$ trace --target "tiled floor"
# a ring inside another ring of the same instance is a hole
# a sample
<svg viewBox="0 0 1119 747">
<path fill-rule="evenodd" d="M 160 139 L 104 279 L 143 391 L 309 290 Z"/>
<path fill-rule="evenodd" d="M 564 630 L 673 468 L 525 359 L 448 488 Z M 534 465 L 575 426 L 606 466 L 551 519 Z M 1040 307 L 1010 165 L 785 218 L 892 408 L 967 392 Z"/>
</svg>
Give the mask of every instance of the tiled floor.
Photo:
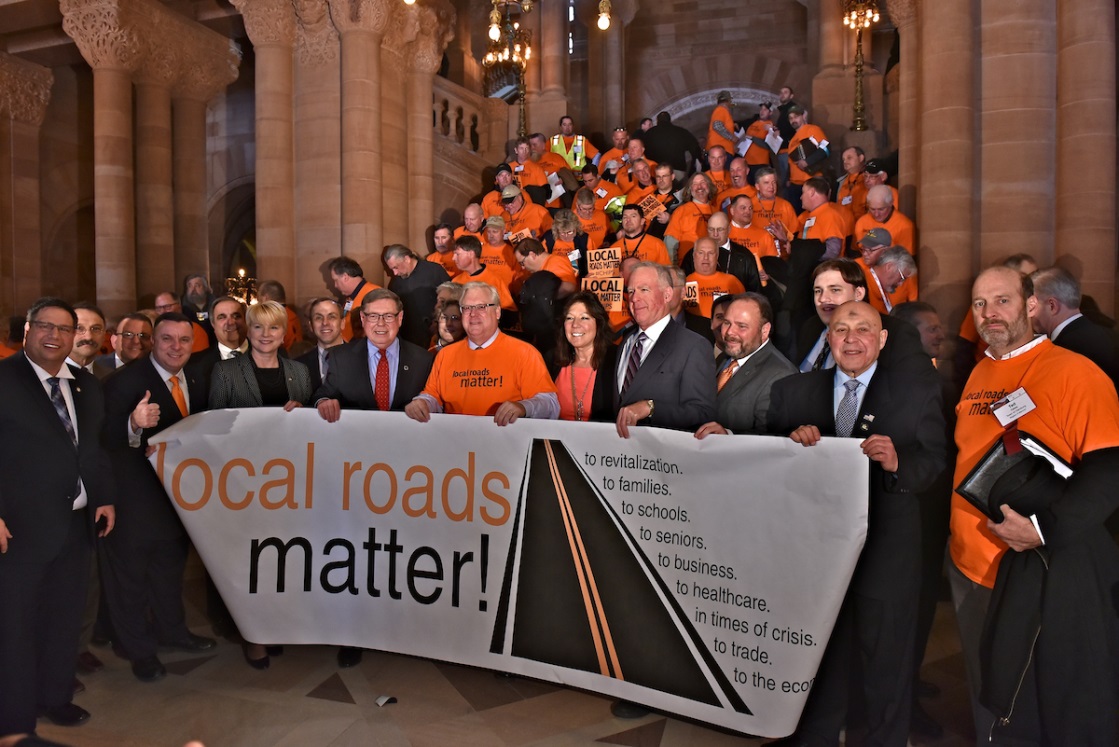
<svg viewBox="0 0 1119 747">
<path fill-rule="evenodd" d="M 79 747 L 179 747 L 192 738 L 210 747 L 380 747 L 420 747 L 620 745 L 635 747 L 714 747 L 761 744 L 765 742 L 654 714 L 633 722 L 612 718 L 609 699 L 549 684 L 429 660 L 367 651 L 360 667 L 338 670 L 333 647 L 291 646 L 263 673 L 246 666 L 238 646 L 222 640 L 213 655 L 169 654 L 163 657 L 170 675 L 159 683 L 145 684 L 133 679 L 128 664 L 105 649 L 94 649 L 107 665 L 104 671 L 82 678 L 88 689 L 74 700 L 94 715 L 86 726 L 66 730 L 41 722 L 40 735 Z M 950 604 L 941 602 L 925 664 L 923 677 L 939 686 L 942 694 L 923 703 L 945 728 L 945 737 L 934 741 L 913 736 L 912 744 L 945 747 L 974 744 L 961 659 Z M 188 610 L 195 632 L 208 633 L 196 606 Z M 392 695 L 397 701 L 379 708 L 375 702 L 380 695 Z M 189 599 L 202 599 L 197 579 L 191 586 Z"/>
</svg>

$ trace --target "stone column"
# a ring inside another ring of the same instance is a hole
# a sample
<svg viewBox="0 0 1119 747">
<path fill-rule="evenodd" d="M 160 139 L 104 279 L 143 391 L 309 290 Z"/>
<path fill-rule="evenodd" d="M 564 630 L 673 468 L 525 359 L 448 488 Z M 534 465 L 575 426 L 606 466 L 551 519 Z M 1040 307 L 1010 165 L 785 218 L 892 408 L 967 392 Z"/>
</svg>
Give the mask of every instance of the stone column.
<svg viewBox="0 0 1119 747">
<path fill-rule="evenodd" d="M 898 185 L 900 204 L 896 207 L 911 218 L 916 218 L 917 196 L 917 182 L 920 166 L 920 142 L 921 134 L 918 89 L 919 83 L 918 68 L 921 61 L 920 33 L 917 22 L 918 16 L 918 0 L 891 0 L 888 6 L 890 17 L 898 31 L 900 40 L 899 81 L 899 102 L 900 124 L 897 140 L 899 144 L 899 162 Z M 870 34 L 864 35 L 864 47 Z M 863 52 L 869 57 L 869 47 Z"/>
<path fill-rule="evenodd" d="M 979 35 L 982 58 L 980 65 L 980 172 L 982 176 L 979 192 L 982 205 L 979 250 L 983 266 L 1020 251 L 1034 256 L 1042 266 L 1052 262 L 1055 224 L 1056 126 L 1056 0 L 990 0 L 982 4 Z"/>
<path fill-rule="evenodd" d="M 532 47 L 534 56 L 529 65 L 530 73 L 534 68 L 538 70 L 539 90 L 535 91 L 530 85 L 528 108 L 529 132 L 539 131 L 549 135 L 557 131 L 559 118 L 568 113 L 569 102 L 567 94 L 568 54 L 568 4 L 561 2 L 538 2 L 532 13 L 539 16 L 537 25 L 539 32 L 534 34 Z M 577 122 L 576 127 L 583 132 L 585 123 Z M 590 33 L 599 33 L 596 28 L 592 28 Z"/>
<path fill-rule="evenodd" d="M 967 0 L 954 0 L 950 2 L 927 2 L 920 5 L 920 21 L 914 30 L 920 35 L 922 52 L 919 69 L 921 137 L 918 200 L 919 232 L 919 280 L 922 298 L 938 308 L 950 329 L 958 329 L 963 314 L 967 312 L 972 277 L 978 268 L 974 255 L 976 246 L 974 184 L 976 50 L 973 38 L 975 26 L 975 6 Z"/>
<path fill-rule="evenodd" d="M 135 222 L 133 154 L 132 72 L 145 55 L 144 36 L 132 22 L 133 3 L 114 0 L 61 0 L 64 30 L 76 43 L 83 56 L 93 69 L 94 87 L 94 171 L 96 279 L 99 304 L 108 315 L 116 316 L 136 309 Z"/>
<path fill-rule="evenodd" d="M 1057 0 L 1057 32 L 1058 38 L 1057 68 L 1056 259 L 1080 278 L 1084 294 L 1092 296 L 1106 312 L 1113 313 L 1117 239 L 1115 206 L 1116 184 L 1116 92 L 1115 5 L 1113 0 L 1072 1 Z"/>
<path fill-rule="evenodd" d="M 382 92 L 381 55 L 382 38 L 389 19 L 389 7 L 385 0 L 330 0 L 331 17 L 341 36 L 341 190 L 342 254 L 361 258 L 382 246 L 382 224 L 383 220 L 381 154 L 382 119 L 380 111 Z"/>
<path fill-rule="evenodd" d="M 609 29 L 605 33 L 605 52 L 604 56 L 605 66 L 603 91 L 604 99 L 604 112 L 603 133 L 610 133 L 614 127 L 624 125 L 625 121 L 625 32 L 623 23 L 618 18 L 614 18 Z M 590 33 L 602 33 L 595 26 Z"/>
<path fill-rule="evenodd" d="M 306 300 L 324 290 L 320 268 L 323 262 L 338 256 L 342 241 L 342 163 L 340 40 L 331 20 L 326 0 L 295 0 L 296 18 L 294 113 L 295 171 L 295 286 L 284 283 L 293 297 Z M 353 257 L 361 262 L 362 254 Z"/>
<path fill-rule="evenodd" d="M 40 129 L 46 112 L 54 79 L 49 69 L 0 51 L 0 223 L 5 227 L 0 233 L 0 312 L 5 315 L 22 313 L 42 293 L 42 240 L 40 222 L 40 189 L 39 156 Z"/>
<path fill-rule="evenodd" d="M 407 87 L 408 135 L 409 237 L 408 245 L 419 253 L 426 248 L 426 230 L 435 221 L 432 106 L 434 74 L 438 71 L 444 49 L 453 35 L 454 10 L 449 3 L 418 8 L 420 32 L 407 51 L 409 83 Z"/>
<path fill-rule="evenodd" d="M 819 33 L 819 68 L 821 73 L 830 69 L 841 73 L 844 66 L 845 48 L 849 41 L 844 37 L 848 32 L 842 21 L 842 5 L 841 0 L 817 0 L 816 5 Z M 852 61 L 854 53 L 852 50 Z M 864 36 L 864 46 L 866 41 Z"/>
<path fill-rule="evenodd" d="M 210 258 L 207 199 L 207 138 L 206 127 L 207 103 L 237 78 L 240 59 L 239 49 L 223 37 L 214 34 L 203 39 L 192 39 L 187 56 L 188 63 L 172 93 L 173 107 L 174 265 L 175 288 L 187 274 L 199 272 L 209 275 L 212 264 Z"/>
<path fill-rule="evenodd" d="M 406 88 L 409 80 L 406 59 L 409 47 L 419 34 L 419 6 L 406 6 L 399 2 L 392 8 L 389 25 L 382 45 L 382 78 L 383 82 L 381 102 L 382 125 L 381 160 L 383 187 L 383 244 L 400 243 L 407 244 L 410 240 L 410 216 L 412 201 L 408 192 L 409 183 L 408 120 Z M 380 283 L 384 277 L 382 265 L 379 260 L 382 246 L 370 246 L 368 261 L 361 262 L 367 278 Z"/>
<path fill-rule="evenodd" d="M 170 87 L 185 61 L 181 58 L 174 59 L 160 43 L 160 58 L 140 66 L 135 77 L 136 107 L 136 279 L 139 296 L 176 288 L 172 186 L 172 132 Z"/>
<path fill-rule="evenodd" d="M 295 280 L 295 227 L 293 143 L 293 48 L 295 32 L 294 10 L 289 0 L 231 0 L 241 13 L 256 56 L 255 92 L 256 158 L 256 208 L 257 276 L 278 279 L 287 289 Z"/>
</svg>

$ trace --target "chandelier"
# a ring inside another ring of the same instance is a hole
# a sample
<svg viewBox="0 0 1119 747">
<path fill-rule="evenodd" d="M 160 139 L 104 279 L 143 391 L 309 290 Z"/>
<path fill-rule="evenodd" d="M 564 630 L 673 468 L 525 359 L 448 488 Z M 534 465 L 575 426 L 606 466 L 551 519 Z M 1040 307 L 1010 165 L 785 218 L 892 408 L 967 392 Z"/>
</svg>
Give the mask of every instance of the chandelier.
<svg viewBox="0 0 1119 747">
<path fill-rule="evenodd" d="M 855 98 L 853 110 L 853 123 L 851 127 L 852 131 L 864 131 L 868 129 L 863 86 L 864 60 L 862 42 L 863 31 L 870 28 L 872 24 L 877 23 L 880 17 L 876 0 L 845 0 L 843 6 L 844 14 L 843 21 L 844 25 L 856 32 L 855 81 Z"/>
<path fill-rule="evenodd" d="M 845 2 L 843 24 L 853 30 L 868 28 L 879 21 L 879 11 L 875 0 L 864 1 L 858 0 Z"/>
<path fill-rule="evenodd" d="M 533 5 L 532 0 L 511 1 L 493 0 L 493 6 L 489 16 L 490 25 L 488 32 L 489 44 L 488 49 L 482 60 L 483 67 L 506 66 L 515 68 L 520 72 L 524 71 L 532 55 L 531 32 L 520 27 L 520 16 L 531 12 Z"/>
</svg>

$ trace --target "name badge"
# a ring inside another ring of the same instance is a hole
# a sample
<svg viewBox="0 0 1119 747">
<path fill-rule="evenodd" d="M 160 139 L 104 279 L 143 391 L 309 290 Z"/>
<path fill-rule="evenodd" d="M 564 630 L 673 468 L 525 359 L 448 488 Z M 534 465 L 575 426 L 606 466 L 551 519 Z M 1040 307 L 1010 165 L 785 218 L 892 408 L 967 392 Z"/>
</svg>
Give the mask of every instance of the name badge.
<svg viewBox="0 0 1119 747">
<path fill-rule="evenodd" d="M 353 299 L 347 301 L 344 307 L 344 311 L 347 315 L 352 311 L 353 305 Z"/>
<path fill-rule="evenodd" d="M 1034 410 L 1036 406 L 1023 387 L 1019 388 L 991 405 L 991 410 L 998 420 L 1000 424 L 1004 427 L 1019 419 L 1026 414 Z"/>
<path fill-rule="evenodd" d="M 577 154 L 582 152 L 582 150 L 580 146 L 573 146 L 572 151 L 573 154 Z"/>
<path fill-rule="evenodd" d="M 519 165 L 515 168 L 515 172 L 521 172 L 525 169 L 523 165 Z"/>
<path fill-rule="evenodd" d="M 595 191 L 595 193 L 598 197 L 602 198 L 606 197 L 607 193 L 607 191 L 603 188 L 599 188 L 599 189 Z"/>
<path fill-rule="evenodd" d="M 812 217 L 807 219 L 803 228 L 807 229 L 815 225 L 816 217 Z"/>
<path fill-rule="evenodd" d="M 841 204 L 846 205 L 850 204 L 853 200 L 852 196 L 846 196 L 841 202 Z"/>
</svg>

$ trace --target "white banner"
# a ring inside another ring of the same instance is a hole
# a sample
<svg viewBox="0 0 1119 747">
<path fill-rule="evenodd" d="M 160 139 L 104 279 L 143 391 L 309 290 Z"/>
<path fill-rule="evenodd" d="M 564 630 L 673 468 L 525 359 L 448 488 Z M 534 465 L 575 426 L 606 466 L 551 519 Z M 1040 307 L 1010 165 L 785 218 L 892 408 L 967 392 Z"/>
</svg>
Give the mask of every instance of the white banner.
<svg viewBox="0 0 1119 747">
<path fill-rule="evenodd" d="M 195 545 L 246 639 L 261 643 L 336 644 L 385 650 L 510 672 L 599 692 L 750 734 L 774 737 L 790 734 L 796 725 L 866 535 L 868 468 L 855 440 L 830 438 L 808 449 L 783 438 L 715 435 L 698 442 L 691 434 L 638 427 L 623 441 L 611 425 L 526 420 L 499 429 L 489 418 L 437 415 L 423 425 L 396 413 L 345 411 L 337 424 L 324 423 L 314 410 L 218 410 L 190 417 L 161 434 L 152 459 Z"/>
</svg>

